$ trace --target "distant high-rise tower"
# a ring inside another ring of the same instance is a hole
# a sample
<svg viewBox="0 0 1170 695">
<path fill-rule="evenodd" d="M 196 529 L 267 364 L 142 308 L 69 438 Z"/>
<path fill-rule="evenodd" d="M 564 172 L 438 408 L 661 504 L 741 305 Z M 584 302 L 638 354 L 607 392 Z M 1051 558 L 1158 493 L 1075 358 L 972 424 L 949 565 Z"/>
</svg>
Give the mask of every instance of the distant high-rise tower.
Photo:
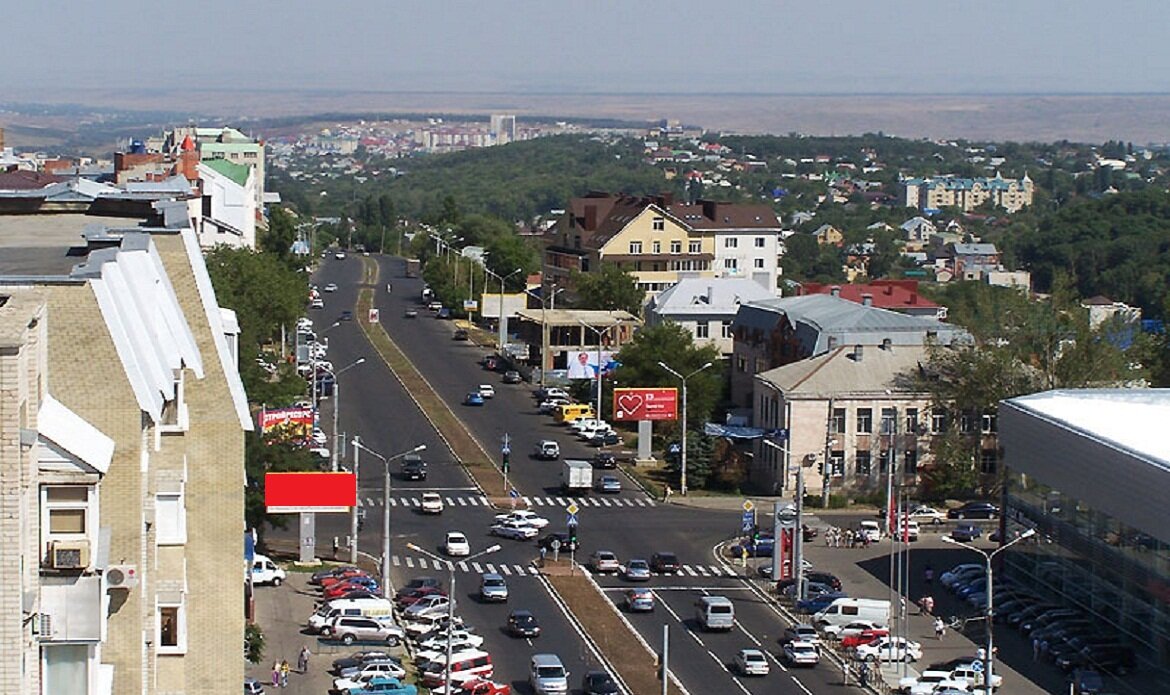
<svg viewBox="0 0 1170 695">
<path fill-rule="evenodd" d="M 1 151 L 4 147 L 4 130 L 1 126 L 0 129 L 0 149 Z"/>
<path fill-rule="evenodd" d="M 503 114 L 492 114 L 490 121 L 490 130 L 496 144 L 507 144 L 516 140 L 516 122 L 515 115 Z"/>
</svg>

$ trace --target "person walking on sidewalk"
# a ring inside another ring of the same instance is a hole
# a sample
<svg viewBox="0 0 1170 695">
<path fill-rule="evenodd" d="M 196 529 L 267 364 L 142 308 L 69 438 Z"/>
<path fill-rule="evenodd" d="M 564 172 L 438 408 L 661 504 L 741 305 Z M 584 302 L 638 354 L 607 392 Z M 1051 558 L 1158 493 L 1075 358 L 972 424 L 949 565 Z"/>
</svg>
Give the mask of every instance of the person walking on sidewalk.
<svg viewBox="0 0 1170 695">
<path fill-rule="evenodd" d="M 291 669 L 287 660 L 282 660 L 279 667 L 280 677 L 280 688 L 288 688 L 288 678 Z"/>
<path fill-rule="evenodd" d="M 303 674 L 307 674 L 308 670 L 310 653 L 309 648 L 305 644 L 300 651 L 298 657 L 298 671 Z"/>
<path fill-rule="evenodd" d="M 936 639 L 941 640 L 945 636 L 946 630 L 946 625 L 941 617 L 936 617 L 934 621 L 934 628 Z"/>
<path fill-rule="evenodd" d="M 279 687 L 280 681 L 280 664 L 278 661 L 274 661 L 272 672 L 272 685 L 274 688 Z"/>
</svg>

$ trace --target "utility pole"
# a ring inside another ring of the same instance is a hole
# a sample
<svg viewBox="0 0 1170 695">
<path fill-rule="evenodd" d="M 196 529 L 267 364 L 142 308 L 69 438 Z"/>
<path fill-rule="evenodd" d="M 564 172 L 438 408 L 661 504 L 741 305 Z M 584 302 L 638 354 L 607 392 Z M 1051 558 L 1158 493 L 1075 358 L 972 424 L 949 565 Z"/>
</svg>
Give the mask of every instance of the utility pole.
<svg viewBox="0 0 1170 695">
<path fill-rule="evenodd" d="M 826 434 L 824 456 L 822 471 L 822 508 L 828 509 L 830 502 L 832 470 L 831 449 L 834 440 L 832 438 L 833 429 L 834 399 L 830 398 L 828 404 L 828 420 L 826 426 Z"/>
<path fill-rule="evenodd" d="M 351 511 L 351 524 L 350 563 L 356 565 L 357 561 L 358 548 L 359 518 L 359 509 L 356 502 Z M 359 454 L 361 447 L 360 438 L 355 436 L 353 440 L 353 471 L 355 482 L 355 489 L 360 501 L 360 487 L 358 483 L 359 465 Z"/>
<path fill-rule="evenodd" d="M 661 662 L 661 678 L 662 684 L 661 695 L 668 695 L 668 684 L 669 680 L 668 676 L 669 670 L 668 666 L 669 660 L 669 625 L 663 624 L 663 644 Z"/>
</svg>

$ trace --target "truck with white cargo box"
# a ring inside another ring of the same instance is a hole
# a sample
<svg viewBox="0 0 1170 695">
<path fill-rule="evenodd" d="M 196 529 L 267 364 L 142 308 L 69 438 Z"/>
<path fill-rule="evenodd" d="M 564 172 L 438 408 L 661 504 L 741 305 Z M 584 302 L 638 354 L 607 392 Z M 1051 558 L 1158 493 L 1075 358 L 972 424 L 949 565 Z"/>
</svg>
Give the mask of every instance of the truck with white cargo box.
<svg viewBox="0 0 1170 695">
<path fill-rule="evenodd" d="M 567 459 L 563 461 L 561 486 L 566 493 L 577 492 L 583 494 L 587 493 L 592 489 L 593 481 L 592 477 L 593 469 L 592 465 L 589 461 L 583 460 Z"/>
</svg>

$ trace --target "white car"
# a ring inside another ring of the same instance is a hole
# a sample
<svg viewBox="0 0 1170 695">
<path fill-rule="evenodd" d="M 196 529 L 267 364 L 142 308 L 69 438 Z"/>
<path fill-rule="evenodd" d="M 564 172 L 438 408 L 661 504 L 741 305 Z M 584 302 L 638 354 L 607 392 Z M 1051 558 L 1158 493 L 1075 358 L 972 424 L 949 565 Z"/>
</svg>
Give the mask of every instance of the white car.
<svg viewBox="0 0 1170 695">
<path fill-rule="evenodd" d="M 465 642 L 470 644 L 472 648 L 478 648 L 483 644 L 484 638 L 480 635 L 476 634 L 465 629 L 453 629 L 450 633 L 451 640 L 456 643 Z M 419 640 L 416 644 L 417 649 L 422 650 L 445 649 L 447 641 L 447 632 L 444 631 L 440 634 L 436 634 Z"/>
<path fill-rule="evenodd" d="M 609 426 L 602 421 L 598 421 L 577 431 L 578 438 L 584 440 L 588 440 L 598 433 L 606 433 L 614 431 Z"/>
<path fill-rule="evenodd" d="M 825 625 L 822 629 L 822 634 L 827 638 L 835 640 L 839 640 L 847 636 L 856 635 L 868 630 L 887 629 L 884 625 L 868 620 L 856 620 L 843 625 Z"/>
<path fill-rule="evenodd" d="M 508 513 L 496 515 L 495 519 L 500 522 L 507 521 L 515 521 L 537 529 L 543 529 L 549 525 L 549 520 L 529 510 L 515 510 Z"/>
<path fill-rule="evenodd" d="M 403 613 L 409 620 L 413 620 L 419 617 L 434 614 L 446 614 L 448 610 L 454 608 L 454 602 L 449 597 L 437 594 L 433 594 L 424 597 L 415 603 L 410 605 Z"/>
<path fill-rule="evenodd" d="M 766 676 L 771 671 L 768 663 L 767 658 L 763 652 L 757 649 L 747 648 L 749 649 L 742 649 L 735 655 L 734 662 L 736 671 L 743 675 L 751 675 Z"/>
<path fill-rule="evenodd" d="M 455 557 L 470 555 L 470 548 L 469 543 L 465 535 L 460 532 L 454 531 L 450 531 L 446 533 L 444 546 L 444 550 L 447 555 Z"/>
<path fill-rule="evenodd" d="M 490 533 L 494 535 L 517 540 L 530 540 L 538 535 L 539 531 L 536 527 L 530 526 L 515 520 L 507 520 L 503 521 L 499 521 L 490 527 Z"/>
<path fill-rule="evenodd" d="M 816 666 L 819 662 L 820 658 L 819 651 L 816 645 L 811 642 L 803 641 L 791 641 L 783 644 L 783 657 L 785 662 L 791 666 Z"/>
<path fill-rule="evenodd" d="M 594 418 L 581 418 L 570 423 L 569 428 L 575 432 L 579 432 L 587 428 L 600 425 L 606 428 L 609 428 L 609 424 L 602 420 Z"/>
<path fill-rule="evenodd" d="M 899 692 L 909 695 L 931 695 L 939 690 L 953 689 L 965 692 L 969 689 L 966 682 L 951 680 L 949 671 L 926 670 L 916 677 L 909 677 L 901 678 L 899 682 Z"/>
<path fill-rule="evenodd" d="M 328 438 L 324 431 L 318 428 L 314 428 L 311 437 L 313 443 L 320 447 L 325 447 L 328 443 Z"/>
<path fill-rule="evenodd" d="M 907 518 L 914 520 L 920 523 L 928 523 L 936 525 L 944 523 L 947 519 L 946 512 L 929 506 L 917 506 L 908 513 Z"/>
<path fill-rule="evenodd" d="M 324 300 L 318 297 L 312 299 L 310 304 L 310 308 L 315 309 L 319 309 L 324 308 Z"/>
<path fill-rule="evenodd" d="M 424 492 L 421 498 L 421 512 L 429 514 L 441 514 L 444 509 L 444 504 L 442 498 L 438 493 L 432 492 Z"/>
<path fill-rule="evenodd" d="M 572 401 L 569 393 L 563 389 L 556 387 L 545 389 L 544 396 L 546 400 L 551 399 L 563 399 Z"/>
<path fill-rule="evenodd" d="M 359 669 L 354 669 L 347 675 L 334 679 L 334 689 L 341 692 L 346 692 L 350 689 L 359 687 L 376 677 L 385 677 L 398 679 L 405 677 L 406 671 L 397 663 L 391 660 L 381 660 L 365 664 Z"/>
<path fill-rule="evenodd" d="M 335 283 L 329 283 L 324 286 L 323 291 L 326 292 L 333 292 L 337 291 L 338 287 Z"/>
<path fill-rule="evenodd" d="M 481 384 L 477 387 L 481 396 L 486 399 L 489 398 L 494 398 L 495 394 L 494 387 L 490 384 Z"/>
<path fill-rule="evenodd" d="M 297 320 L 297 326 L 298 330 L 309 331 L 313 330 L 313 324 L 312 320 L 307 317 L 302 317 Z"/>
<path fill-rule="evenodd" d="M 906 640 L 900 637 L 883 637 L 870 643 L 860 645 L 855 648 L 855 653 L 857 660 L 866 661 L 902 661 L 913 662 L 921 659 L 922 655 L 921 645 L 916 642 Z"/>
<path fill-rule="evenodd" d="M 858 526 L 857 532 L 862 538 L 866 539 L 870 542 L 879 542 L 882 537 L 881 529 L 877 521 L 871 519 L 861 520 Z"/>
<path fill-rule="evenodd" d="M 345 259 L 346 255 L 343 251 L 337 251 L 334 255 L 335 259 L 340 260 Z"/>
</svg>

